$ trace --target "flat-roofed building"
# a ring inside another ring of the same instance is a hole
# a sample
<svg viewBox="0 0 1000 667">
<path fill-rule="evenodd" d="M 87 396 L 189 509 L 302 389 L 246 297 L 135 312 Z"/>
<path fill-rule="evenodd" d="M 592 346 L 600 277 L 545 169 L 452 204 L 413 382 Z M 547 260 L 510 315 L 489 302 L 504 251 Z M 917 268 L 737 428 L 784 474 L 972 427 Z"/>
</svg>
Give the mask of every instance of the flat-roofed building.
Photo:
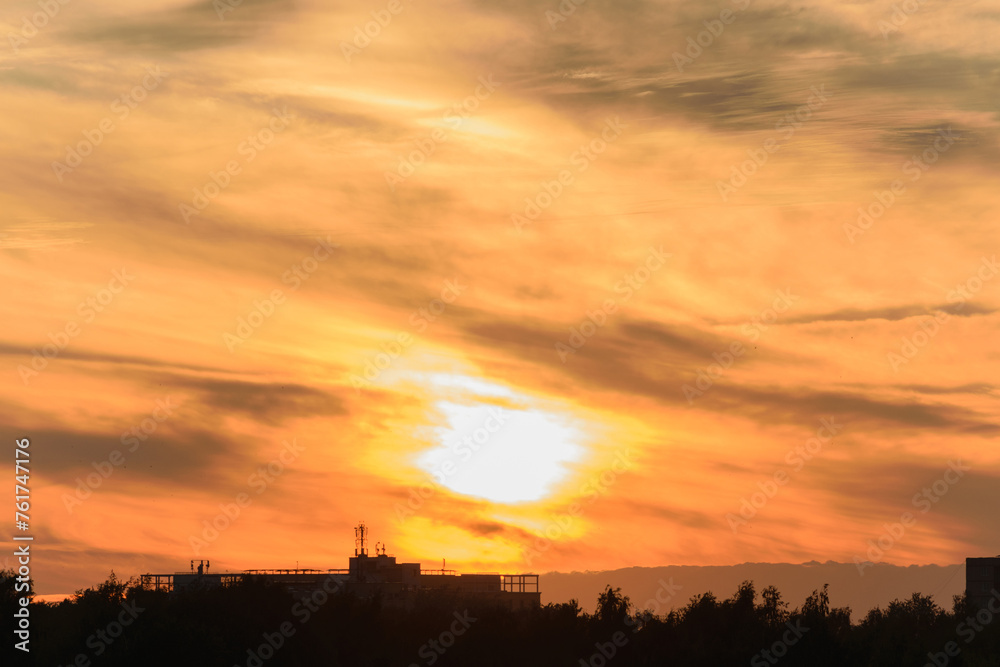
<svg viewBox="0 0 1000 667">
<path fill-rule="evenodd" d="M 539 574 L 470 573 L 460 574 L 453 570 L 423 570 L 419 563 L 398 563 L 394 556 L 386 555 L 384 546 L 373 555 L 368 553 L 365 528 L 363 524 L 356 529 L 357 540 L 354 557 L 349 558 L 349 569 L 254 569 L 231 573 L 208 572 L 207 561 L 200 561 L 195 571 L 195 561 L 191 561 L 191 571 L 168 574 L 146 574 L 141 577 L 142 586 L 150 589 L 180 592 L 191 589 L 232 585 L 248 577 L 258 577 L 283 586 L 294 594 L 308 594 L 319 588 L 348 592 L 364 599 L 379 595 L 385 605 L 411 608 L 417 604 L 420 596 L 433 593 L 467 597 L 469 601 L 517 609 L 540 607 Z"/>
<path fill-rule="evenodd" d="M 1000 601 L 1000 556 L 996 557 L 974 558 L 966 558 L 966 595 L 970 604 L 980 608 L 985 607 L 992 598 Z"/>
</svg>

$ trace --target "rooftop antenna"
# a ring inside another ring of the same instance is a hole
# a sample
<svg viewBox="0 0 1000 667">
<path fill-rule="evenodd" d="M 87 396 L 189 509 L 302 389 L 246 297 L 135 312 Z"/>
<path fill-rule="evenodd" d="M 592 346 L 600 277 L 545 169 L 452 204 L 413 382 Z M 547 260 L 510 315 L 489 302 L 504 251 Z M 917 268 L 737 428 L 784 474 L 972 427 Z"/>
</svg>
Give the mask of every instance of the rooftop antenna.
<svg viewBox="0 0 1000 667">
<path fill-rule="evenodd" d="M 368 530 L 363 522 L 359 522 L 358 526 L 355 529 L 356 541 L 355 556 L 367 556 L 367 534 Z"/>
</svg>

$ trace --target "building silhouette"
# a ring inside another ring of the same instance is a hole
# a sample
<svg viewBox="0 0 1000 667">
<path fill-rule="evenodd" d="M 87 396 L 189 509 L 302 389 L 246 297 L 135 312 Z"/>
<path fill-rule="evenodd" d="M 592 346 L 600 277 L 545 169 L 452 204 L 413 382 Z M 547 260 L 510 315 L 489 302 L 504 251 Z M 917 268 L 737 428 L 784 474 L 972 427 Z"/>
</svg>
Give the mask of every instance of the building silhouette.
<svg viewBox="0 0 1000 667">
<path fill-rule="evenodd" d="M 993 599 L 999 600 L 993 607 L 1000 603 L 1000 556 L 995 557 L 973 558 L 966 558 L 966 593 L 968 602 L 974 607 L 983 608 Z"/>
<path fill-rule="evenodd" d="M 367 543 L 367 527 L 361 522 L 355 529 L 355 555 L 349 558 L 348 569 L 251 569 L 240 572 L 209 573 L 210 561 L 191 561 L 191 571 L 168 574 L 145 574 L 140 577 L 143 588 L 177 593 L 195 588 L 216 587 L 234 585 L 249 577 L 257 577 L 283 586 L 294 594 L 307 594 L 321 586 L 346 592 L 361 598 L 381 597 L 384 605 L 411 608 L 417 604 L 418 596 L 430 592 L 440 592 L 469 598 L 477 603 L 493 604 L 509 609 L 526 609 L 540 606 L 539 575 L 524 573 L 515 574 L 483 573 L 460 574 L 453 570 L 424 570 L 419 563 L 397 563 L 395 556 L 385 554 L 385 546 L 376 544 L 374 555 L 369 554 Z"/>
</svg>

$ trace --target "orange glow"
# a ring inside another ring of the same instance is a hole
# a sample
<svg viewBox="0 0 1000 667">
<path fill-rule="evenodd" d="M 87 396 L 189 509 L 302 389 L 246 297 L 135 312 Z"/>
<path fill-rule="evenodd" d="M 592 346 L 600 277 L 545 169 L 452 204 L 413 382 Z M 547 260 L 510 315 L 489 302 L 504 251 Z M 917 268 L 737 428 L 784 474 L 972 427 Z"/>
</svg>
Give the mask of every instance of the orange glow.
<svg viewBox="0 0 1000 667">
<path fill-rule="evenodd" d="M 402 560 L 473 570 L 595 570 L 644 565 L 853 560 L 904 511 L 919 521 L 883 558 L 892 564 L 945 563 L 997 552 L 990 527 L 1000 454 L 997 448 L 998 296 L 994 32 L 971 5 L 943 13 L 927 5 L 887 39 L 876 28 L 893 3 L 807 2 L 795 16 L 755 2 L 702 54 L 679 70 L 674 57 L 717 11 L 691 4 L 583 5 L 553 29 L 542 5 L 488 8 L 480 3 L 409 4 L 363 48 L 344 49 L 384 3 L 337 9 L 321 2 L 247 3 L 219 18 L 209 4 L 107 2 L 69 5 L 0 65 L 4 106 L 0 240 L 2 303 L 0 418 L 10 438 L 30 437 L 39 593 L 68 593 L 108 574 L 183 569 L 190 558 L 211 558 L 220 568 L 343 567 L 359 518 Z M 971 469 L 923 514 L 915 499 L 960 458 Z M 829 440 L 810 442 L 828 418 L 843 426 Z M 242 493 L 253 501 L 233 519 L 224 512 Z M 507 415 L 507 423 L 487 434 L 491 410 Z M 5 18 L 6 32 L 22 30 L 16 11 Z M 229 525 L 209 530 L 221 511 Z"/>
</svg>

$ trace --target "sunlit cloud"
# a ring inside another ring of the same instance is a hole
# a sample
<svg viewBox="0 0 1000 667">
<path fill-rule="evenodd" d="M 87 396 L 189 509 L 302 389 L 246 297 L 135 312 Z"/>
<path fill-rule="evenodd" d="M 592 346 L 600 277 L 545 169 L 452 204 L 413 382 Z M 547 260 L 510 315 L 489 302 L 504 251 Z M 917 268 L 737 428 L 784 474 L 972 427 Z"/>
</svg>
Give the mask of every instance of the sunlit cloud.
<svg viewBox="0 0 1000 667">
<path fill-rule="evenodd" d="M 342 49 L 382 6 L 247 0 L 220 19 L 212 4 L 170 0 L 141 5 L 104 1 L 65 5 L 43 26 L 27 29 L 38 4 L 10 5 L 0 23 L 22 39 L 2 60 L 0 279 L 3 283 L 0 418 L 14 436 L 38 440 L 35 499 L 57 558 L 37 564 L 40 592 L 66 592 L 91 584 L 104 568 L 171 570 L 193 557 L 188 539 L 292 438 L 307 449 L 205 553 L 226 567 L 341 566 L 355 522 L 364 518 L 400 558 L 478 569 L 574 569 L 851 558 L 954 458 L 967 457 L 972 469 L 885 558 L 896 564 L 948 562 L 995 550 L 988 494 L 997 472 L 996 337 L 1000 322 L 996 179 L 1000 155 L 996 13 L 987 1 L 922 7 L 885 35 L 894 2 L 749 2 L 720 35 L 700 35 L 720 9 L 666 0 L 580 5 L 553 29 L 546 14 L 560 4 L 411 3 L 349 60 Z M 831 417 L 846 426 L 734 535 L 727 521 Z M 65 501 L 169 395 L 181 406 L 70 513 Z M 670 258 L 640 286 L 624 288 L 653 248 Z M 288 110 L 288 126 L 251 152 L 277 110 Z M 141 88 L 150 67 L 168 74 L 155 88 Z M 528 205 L 539 209 L 521 230 L 511 223 Z M 323 239 L 338 248 L 321 262 L 313 253 Z M 67 174 L 53 167 L 75 152 L 81 159 Z M 954 139 L 946 151 L 930 150 L 943 132 Z M 185 220 L 196 191 L 207 206 Z M 620 136 L 601 138 L 608 121 L 621 123 Z M 135 276 L 119 292 L 113 275 Z"/>
</svg>

